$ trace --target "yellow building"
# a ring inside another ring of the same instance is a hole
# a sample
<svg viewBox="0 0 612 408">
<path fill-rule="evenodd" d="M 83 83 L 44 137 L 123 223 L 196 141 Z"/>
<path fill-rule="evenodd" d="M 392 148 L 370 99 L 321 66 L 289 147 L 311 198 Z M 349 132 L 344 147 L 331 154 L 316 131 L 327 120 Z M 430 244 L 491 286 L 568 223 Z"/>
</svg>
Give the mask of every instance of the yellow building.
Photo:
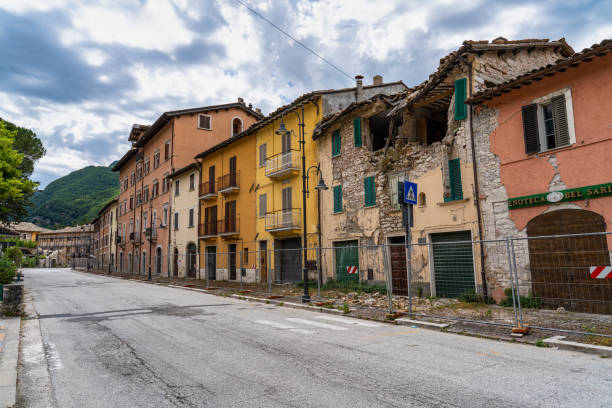
<svg viewBox="0 0 612 408">
<path fill-rule="evenodd" d="M 248 131 L 256 134 L 257 163 L 256 176 L 257 210 L 257 248 L 261 254 L 268 253 L 267 259 L 261 258 L 262 277 L 270 275 L 272 280 L 279 282 L 297 282 L 302 280 L 303 257 L 302 252 L 304 227 L 303 210 L 302 148 L 305 154 L 305 166 L 307 173 L 306 222 L 307 248 L 320 247 L 321 239 L 318 192 L 314 189 L 320 179 L 316 169 L 319 164 L 319 149 L 312 137 L 317 125 L 323 118 L 334 114 L 358 100 L 382 93 L 403 92 L 406 88 L 402 82 L 383 84 L 382 77 L 376 76 L 372 85 L 363 87 L 361 77 L 357 77 L 357 87 L 337 90 L 316 91 L 301 96 L 288 105 L 280 108 L 252 126 Z M 305 264 L 311 269 L 310 278 L 315 278 L 318 263 L 316 250 L 309 250 Z M 304 144 L 300 144 L 300 122 L 303 126 Z M 283 125 L 287 132 L 280 131 Z"/>
<path fill-rule="evenodd" d="M 255 252 L 256 233 L 255 218 L 256 204 L 255 165 L 255 137 L 253 133 L 243 132 L 196 156 L 200 163 L 200 187 L 199 191 L 200 209 L 200 220 L 198 231 L 200 246 L 200 277 L 215 280 L 241 280 L 252 283 L 261 280 L 257 271 L 257 258 Z"/>
</svg>

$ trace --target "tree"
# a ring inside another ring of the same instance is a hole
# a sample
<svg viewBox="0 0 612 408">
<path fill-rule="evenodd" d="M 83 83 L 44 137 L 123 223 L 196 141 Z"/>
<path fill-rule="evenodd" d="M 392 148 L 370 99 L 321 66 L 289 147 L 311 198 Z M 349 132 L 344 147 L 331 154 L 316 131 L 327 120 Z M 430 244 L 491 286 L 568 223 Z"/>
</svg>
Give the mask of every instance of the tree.
<svg viewBox="0 0 612 408">
<path fill-rule="evenodd" d="M 4 123 L 8 131 L 16 131 L 15 138 L 13 146 L 19 153 L 23 154 L 23 159 L 20 168 L 23 177 L 29 178 L 34 170 L 34 163 L 45 155 L 46 151 L 41 141 L 32 130 L 17 126 L 10 122 L 4 120 L 0 117 L 0 122 Z"/>
<path fill-rule="evenodd" d="M 20 168 L 22 164 L 24 156 L 17 151 L 14 147 L 15 139 L 17 135 L 17 130 L 9 131 L 4 123 L 0 121 L 0 222 L 10 222 L 20 220 L 28 214 L 26 208 L 30 203 L 29 201 L 34 193 L 37 184 L 25 177 Z"/>
</svg>

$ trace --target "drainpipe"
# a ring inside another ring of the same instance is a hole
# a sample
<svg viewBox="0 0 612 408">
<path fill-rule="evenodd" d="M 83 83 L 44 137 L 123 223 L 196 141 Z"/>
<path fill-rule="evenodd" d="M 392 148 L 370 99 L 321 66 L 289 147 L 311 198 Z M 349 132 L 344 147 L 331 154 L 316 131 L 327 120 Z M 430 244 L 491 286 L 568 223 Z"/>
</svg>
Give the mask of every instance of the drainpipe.
<svg viewBox="0 0 612 408">
<path fill-rule="evenodd" d="M 480 205 L 478 175 L 475 148 L 475 141 L 473 127 L 473 106 L 470 104 L 469 115 L 470 133 L 471 151 L 473 166 L 474 190 L 475 197 L 474 202 L 477 213 L 478 225 L 479 230 L 480 250 L 481 276 L 483 288 L 483 296 L 487 296 L 488 292 L 486 280 L 485 261 L 485 256 L 483 242 L 484 238 L 483 225 Z M 473 93 L 472 72 L 472 62 L 468 62 L 468 68 L 469 96 L 471 97 Z"/>
</svg>

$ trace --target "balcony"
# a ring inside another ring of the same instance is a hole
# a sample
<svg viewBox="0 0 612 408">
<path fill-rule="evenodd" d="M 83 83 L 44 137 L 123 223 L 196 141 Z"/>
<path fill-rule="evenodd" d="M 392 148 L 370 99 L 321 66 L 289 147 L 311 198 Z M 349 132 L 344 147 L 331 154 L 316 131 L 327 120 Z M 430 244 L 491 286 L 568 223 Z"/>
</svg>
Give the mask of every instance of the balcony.
<svg viewBox="0 0 612 408">
<path fill-rule="evenodd" d="M 299 174 L 300 168 L 300 151 L 294 150 L 284 152 L 267 158 L 265 168 L 265 176 L 276 179 L 281 179 L 293 176 Z"/>
<path fill-rule="evenodd" d="M 230 173 L 222 176 L 217 179 L 218 192 L 222 194 L 230 194 L 238 192 L 240 189 L 240 182 L 239 184 L 240 176 L 240 172 Z"/>
<path fill-rule="evenodd" d="M 217 227 L 218 235 L 224 237 L 229 237 L 234 236 L 239 234 L 239 218 L 227 218 L 218 220 L 218 225 Z"/>
<path fill-rule="evenodd" d="M 214 179 L 213 182 L 208 181 L 201 184 L 200 185 L 199 197 L 203 200 L 210 200 L 218 198 L 215 189 Z"/>
<path fill-rule="evenodd" d="M 145 238 L 151 242 L 153 243 L 157 241 L 157 229 L 150 227 L 149 227 L 145 229 Z"/>
<path fill-rule="evenodd" d="M 265 219 L 265 230 L 273 234 L 288 234 L 286 235 L 301 231 L 301 210 L 298 208 L 291 208 L 267 213 Z"/>
<path fill-rule="evenodd" d="M 129 238 L 130 242 L 134 242 L 135 238 L 135 234 L 134 232 L 130 232 L 129 234 Z"/>
<path fill-rule="evenodd" d="M 217 236 L 217 227 L 218 223 L 217 220 L 213 220 L 215 221 L 209 221 L 202 223 L 199 224 L 198 233 L 200 238 L 203 239 L 209 239 L 213 238 Z"/>
</svg>

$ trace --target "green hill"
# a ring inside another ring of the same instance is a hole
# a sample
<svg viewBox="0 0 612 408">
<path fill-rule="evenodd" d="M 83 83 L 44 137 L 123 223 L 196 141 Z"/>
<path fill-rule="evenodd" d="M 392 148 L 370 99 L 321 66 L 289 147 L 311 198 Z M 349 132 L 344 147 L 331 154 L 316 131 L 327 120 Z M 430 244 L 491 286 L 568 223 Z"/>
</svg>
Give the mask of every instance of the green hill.
<svg viewBox="0 0 612 408">
<path fill-rule="evenodd" d="M 73 172 L 52 182 L 43 190 L 37 193 L 32 200 L 33 205 L 30 209 L 27 221 L 49 228 L 59 228 L 70 225 L 85 224 L 93 220 L 101 208 L 110 200 L 119 194 L 118 173 L 112 171 L 110 167 L 98 166 L 89 166 Z"/>
</svg>

